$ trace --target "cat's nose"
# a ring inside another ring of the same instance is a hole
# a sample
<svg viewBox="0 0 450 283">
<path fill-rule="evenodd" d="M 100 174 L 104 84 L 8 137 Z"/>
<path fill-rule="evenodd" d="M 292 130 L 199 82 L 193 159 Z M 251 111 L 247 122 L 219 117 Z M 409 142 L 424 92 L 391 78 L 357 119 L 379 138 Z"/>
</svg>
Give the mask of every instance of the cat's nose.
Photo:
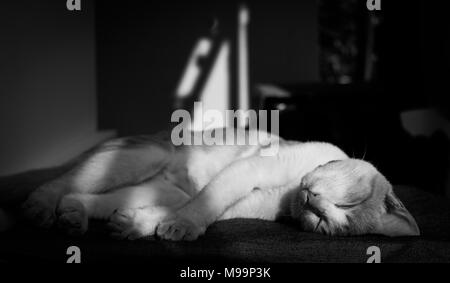
<svg viewBox="0 0 450 283">
<path fill-rule="evenodd" d="M 300 194 L 300 199 L 301 205 L 303 205 L 308 204 L 309 200 L 308 191 L 305 189 L 304 189 L 300 191 L 299 196 Z"/>
<path fill-rule="evenodd" d="M 303 190 L 309 190 L 309 189 L 311 185 L 310 181 L 309 183 L 305 178 L 303 178 L 299 185 L 300 189 Z"/>
</svg>

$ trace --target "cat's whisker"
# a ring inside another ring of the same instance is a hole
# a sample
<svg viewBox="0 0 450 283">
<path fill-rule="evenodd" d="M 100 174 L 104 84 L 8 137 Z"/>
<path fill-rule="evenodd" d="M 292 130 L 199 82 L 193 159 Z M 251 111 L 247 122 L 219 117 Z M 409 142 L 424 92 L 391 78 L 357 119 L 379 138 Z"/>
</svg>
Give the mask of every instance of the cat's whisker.
<svg viewBox="0 0 450 283">
<path fill-rule="evenodd" d="M 365 146 L 365 150 L 361 160 L 364 160 L 365 157 L 367 152 L 367 146 Z"/>
</svg>

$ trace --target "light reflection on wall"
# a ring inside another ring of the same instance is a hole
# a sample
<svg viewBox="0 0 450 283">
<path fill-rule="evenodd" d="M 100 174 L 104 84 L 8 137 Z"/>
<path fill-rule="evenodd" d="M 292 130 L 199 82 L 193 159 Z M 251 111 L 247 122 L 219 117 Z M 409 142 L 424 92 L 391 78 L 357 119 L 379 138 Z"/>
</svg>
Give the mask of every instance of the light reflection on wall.
<svg viewBox="0 0 450 283">
<path fill-rule="evenodd" d="M 176 93 L 177 98 L 183 98 L 191 95 L 197 81 L 198 81 L 201 70 L 198 61 L 203 57 L 207 57 L 210 52 L 212 44 L 211 40 L 206 38 L 202 38 L 198 40 L 189 59 L 185 70 L 181 79 L 178 87 Z"/>
<path fill-rule="evenodd" d="M 228 41 L 222 43 L 220 50 L 213 67 L 210 73 L 207 81 L 200 95 L 200 101 L 203 102 L 203 108 L 198 111 L 217 110 L 223 114 L 222 121 L 212 120 L 214 121 L 202 121 L 201 117 L 198 113 L 194 113 L 191 129 L 195 131 L 199 131 L 203 129 L 208 129 L 227 126 L 225 116 L 225 111 L 231 108 L 229 100 L 230 96 L 230 91 L 229 87 L 230 83 L 229 76 L 229 61 L 230 45 Z"/>
<path fill-rule="evenodd" d="M 243 110 L 249 110 L 249 90 L 248 41 L 247 28 L 249 21 L 249 9 L 245 6 L 241 5 L 238 10 L 237 37 L 236 43 L 226 39 L 221 42 L 213 42 L 212 39 L 204 38 L 200 38 L 194 48 L 189 58 L 176 92 L 177 99 L 185 98 L 194 95 L 193 91 L 198 81 L 201 72 L 209 72 L 207 79 L 201 90 L 197 100 L 202 102 L 203 108 L 194 109 L 194 111 L 198 111 L 216 110 L 222 113 L 222 120 L 203 120 L 204 116 L 197 113 L 193 113 L 191 130 L 198 131 L 214 128 L 232 126 L 230 121 L 225 118 L 225 111 L 231 109 L 230 101 L 231 95 L 237 95 L 238 105 L 238 109 Z M 208 58 L 211 54 L 212 44 L 220 44 L 220 48 L 218 53 L 210 70 L 202 69 L 199 63 L 202 58 Z M 230 92 L 230 72 L 236 72 L 237 75 L 238 93 L 234 94 Z M 237 52 L 237 70 L 230 70 L 230 56 L 230 52 Z M 238 126 L 245 126 L 247 121 L 245 115 L 242 115 L 238 121 Z M 234 43 L 236 48 L 232 48 Z"/>
<path fill-rule="evenodd" d="M 250 19 L 250 13 L 247 7 L 242 5 L 239 9 L 238 20 L 238 87 L 238 91 L 239 99 L 238 97 L 239 107 L 240 110 L 248 110 L 250 106 L 249 103 L 249 76 L 248 43 L 248 37 L 247 32 Z M 247 116 L 243 114 L 240 118 L 238 126 L 242 127 L 246 127 Z"/>
</svg>

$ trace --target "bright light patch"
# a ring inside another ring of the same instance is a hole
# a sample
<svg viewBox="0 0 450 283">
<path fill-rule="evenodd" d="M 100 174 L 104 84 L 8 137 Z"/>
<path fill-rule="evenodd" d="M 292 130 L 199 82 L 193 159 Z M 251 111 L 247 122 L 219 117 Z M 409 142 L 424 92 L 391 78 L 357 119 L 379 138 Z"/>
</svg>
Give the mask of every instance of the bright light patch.
<svg viewBox="0 0 450 283">
<path fill-rule="evenodd" d="M 248 49 L 248 45 L 247 41 L 248 39 L 247 30 L 250 19 L 250 14 L 248 9 L 246 6 L 242 6 L 239 8 L 238 23 L 238 96 L 239 94 L 238 101 L 239 102 L 238 106 L 240 110 L 249 110 L 249 90 Z M 242 127 L 246 126 L 247 117 L 243 114 L 240 118 L 238 126 Z"/>
<path fill-rule="evenodd" d="M 198 39 L 198 41 L 188 61 L 187 65 L 177 89 L 176 94 L 178 98 L 182 98 L 191 95 L 195 85 L 198 80 L 201 70 L 198 64 L 200 57 L 206 57 L 209 55 L 212 45 L 211 40 L 204 38 Z"/>
<path fill-rule="evenodd" d="M 206 111 L 210 109 L 218 110 L 222 113 L 223 117 L 222 121 L 217 120 L 209 121 L 204 121 L 203 116 L 199 113 L 194 113 L 194 119 L 192 122 L 191 130 L 198 131 L 227 126 L 228 121 L 225 120 L 225 111 L 229 109 L 229 98 L 230 94 L 229 87 L 229 65 L 230 43 L 226 41 L 222 43 L 222 44 L 216 60 L 205 85 L 200 95 L 200 99 L 203 104 L 203 109 L 198 109 L 198 111 Z"/>
</svg>

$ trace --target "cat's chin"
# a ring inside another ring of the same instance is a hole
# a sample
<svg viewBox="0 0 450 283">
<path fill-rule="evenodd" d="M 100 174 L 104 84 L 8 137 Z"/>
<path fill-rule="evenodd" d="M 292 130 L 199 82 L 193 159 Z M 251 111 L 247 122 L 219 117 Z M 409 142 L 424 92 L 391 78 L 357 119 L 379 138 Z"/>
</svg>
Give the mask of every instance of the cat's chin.
<svg viewBox="0 0 450 283">
<path fill-rule="evenodd" d="M 290 213 L 292 218 L 297 222 L 298 222 L 302 230 L 308 232 L 313 232 L 322 233 L 324 229 L 321 229 L 321 218 L 317 215 L 310 211 L 304 209 L 302 203 L 305 203 L 301 199 L 300 194 L 296 194 L 294 198 L 292 199 L 290 209 Z"/>
<path fill-rule="evenodd" d="M 308 211 L 303 211 L 305 212 L 301 213 L 299 221 L 301 226 L 302 230 L 309 232 L 314 232 L 319 233 L 323 232 L 320 226 L 322 221 L 322 219 L 313 213 Z"/>
</svg>

